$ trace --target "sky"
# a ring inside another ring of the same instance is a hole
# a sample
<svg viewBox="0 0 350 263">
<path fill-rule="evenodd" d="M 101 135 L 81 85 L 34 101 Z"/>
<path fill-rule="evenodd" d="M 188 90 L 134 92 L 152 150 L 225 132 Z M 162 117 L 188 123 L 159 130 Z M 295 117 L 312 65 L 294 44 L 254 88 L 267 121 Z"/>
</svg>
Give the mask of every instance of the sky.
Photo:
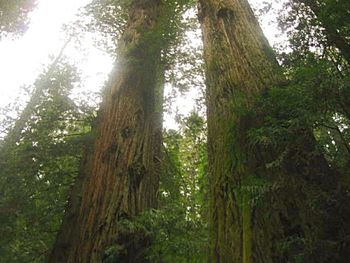
<svg viewBox="0 0 350 263">
<path fill-rule="evenodd" d="M 29 29 L 24 36 L 13 40 L 7 39 L 0 42 L 0 71 L 2 75 L 0 79 L 0 106 L 3 106 L 15 98 L 21 86 L 32 84 L 38 75 L 51 60 L 49 56 L 57 56 L 66 41 L 66 37 L 62 29 L 62 25 L 74 20 L 75 16 L 79 8 L 90 2 L 90 0 L 61 0 L 57 1 L 49 0 L 40 0 L 37 9 L 30 14 L 30 22 Z M 91 39 L 83 40 L 85 52 L 75 50 L 73 43 L 69 43 L 64 53 L 72 58 L 77 63 L 85 81 L 89 87 L 100 87 L 111 68 L 113 60 L 101 51 L 95 48 Z"/>
<path fill-rule="evenodd" d="M 37 76 L 50 61 L 49 55 L 57 56 L 66 40 L 66 36 L 62 30 L 62 25 L 70 22 L 74 20 L 79 8 L 89 3 L 92 0 L 61 0 L 57 1 L 49 0 L 39 0 L 38 6 L 30 15 L 30 21 L 29 29 L 24 35 L 14 40 L 6 39 L 0 41 L 0 71 L 2 75 L 0 79 L 0 108 L 14 100 L 18 94 L 21 86 L 27 86 L 33 83 Z M 65 51 L 65 55 L 69 56 L 78 65 L 84 81 L 84 88 L 93 91 L 98 91 L 102 86 L 112 68 L 113 61 L 108 55 L 94 46 L 93 40 L 88 37 L 82 41 L 84 51 L 76 49 L 73 44 L 69 44 Z M 279 33 L 275 24 L 271 23 L 275 17 L 271 15 L 263 17 L 262 26 L 265 34 L 272 45 L 280 39 L 275 36 Z M 196 94 L 189 92 L 186 96 L 180 97 L 173 103 L 174 107 L 179 108 L 182 114 L 188 113 L 193 107 Z M 171 128 L 175 128 L 176 124 L 171 114 L 165 117 L 166 121 L 165 125 Z M 268 0 L 274 3 L 275 7 L 281 5 L 280 0 Z M 260 0 L 249 0 L 254 6 L 262 1 Z"/>
</svg>

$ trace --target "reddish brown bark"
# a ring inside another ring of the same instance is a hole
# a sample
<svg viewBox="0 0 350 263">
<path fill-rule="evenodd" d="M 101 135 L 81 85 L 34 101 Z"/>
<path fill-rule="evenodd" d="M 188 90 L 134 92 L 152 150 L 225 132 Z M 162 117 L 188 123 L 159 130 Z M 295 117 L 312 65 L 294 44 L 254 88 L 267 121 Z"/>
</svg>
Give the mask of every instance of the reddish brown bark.
<svg viewBox="0 0 350 263">
<path fill-rule="evenodd" d="M 72 191 L 64 220 L 56 240 L 49 262 L 71 263 L 90 262 L 102 262 L 109 248 L 114 253 L 113 258 L 119 262 L 146 262 L 142 255 L 143 247 L 146 247 L 149 240 L 141 233 L 127 233 L 119 223 L 121 219 L 129 219 L 150 208 L 156 207 L 160 159 L 160 151 L 162 123 L 158 88 L 161 72 L 159 64 L 160 56 L 160 48 L 151 43 L 152 35 L 157 29 L 157 20 L 160 14 L 160 0 L 148 1 L 137 0 L 131 5 L 127 27 L 119 45 L 120 51 L 117 64 L 110 81 L 109 88 L 105 91 L 91 148 L 86 154 L 81 166 L 81 172 Z"/>
</svg>

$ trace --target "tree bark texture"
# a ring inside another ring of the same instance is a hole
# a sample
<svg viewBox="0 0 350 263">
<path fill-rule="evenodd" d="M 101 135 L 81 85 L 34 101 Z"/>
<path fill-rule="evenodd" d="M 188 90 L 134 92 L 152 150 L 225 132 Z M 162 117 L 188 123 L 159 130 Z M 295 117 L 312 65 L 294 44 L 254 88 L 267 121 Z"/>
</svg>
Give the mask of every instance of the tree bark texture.
<svg viewBox="0 0 350 263">
<path fill-rule="evenodd" d="M 252 165 L 244 154 L 246 141 L 244 133 L 250 125 L 246 111 L 255 103 L 255 97 L 265 89 L 277 82 L 279 78 L 276 73 L 278 66 L 272 51 L 259 26 L 247 2 L 240 0 L 217 1 L 213 0 L 201 0 L 200 4 L 199 17 L 202 25 L 204 48 L 204 57 L 206 65 L 207 99 L 209 172 L 211 189 L 210 219 L 211 229 L 210 237 L 211 243 L 211 256 L 212 262 L 251 262 L 252 253 L 251 232 L 251 214 L 246 194 L 239 190 L 243 181 L 251 171 Z"/>
<path fill-rule="evenodd" d="M 49 263 L 116 262 L 147 262 L 142 255 L 142 248 L 147 246 L 148 238 L 142 233 L 130 233 L 124 230 L 119 222 L 124 219 L 130 219 L 148 209 L 156 207 L 159 176 L 161 135 L 162 125 L 160 93 L 160 81 L 162 74 L 160 63 L 160 48 L 151 41 L 157 30 L 157 23 L 161 10 L 161 0 L 134 0 L 130 6 L 129 16 L 127 27 L 119 44 L 119 57 L 108 87 L 104 92 L 104 97 L 99 114 L 91 146 L 81 164 L 81 172 L 71 193 L 65 217 L 49 259 Z"/>
<path fill-rule="evenodd" d="M 285 152 L 283 160 L 277 169 L 267 169 L 267 164 L 281 154 L 277 149 L 251 149 L 248 138 L 248 131 L 262 123 L 263 116 L 253 111 L 258 97 L 268 92 L 269 88 L 285 81 L 273 51 L 266 40 L 250 7 L 247 0 L 199 0 L 199 19 L 202 26 L 204 49 L 204 58 L 206 66 L 208 135 L 209 177 L 211 187 L 210 192 L 210 218 L 211 262 L 238 263 L 261 262 L 289 262 L 277 250 L 277 241 L 292 235 L 311 231 L 308 224 L 315 224 L 322 229 L 321 223 L 315 221 L 303 199 L 307 196 L 299 186 L 312 180 L 322 185 L 330 173 L 327 163 L 321 154 L 316 151 L 315 143 L 311 130 L 300 128 L 295 131 L 295 140 Z M 273 189 L 276 181 L 283 182 L 286 188 L 280 187 Z M 269 189 L 265 188 L 264 183 L 268 181 Z M 306 227 L 300 230 L 301 225 Z M 259 199 L 257 205 L 255 199 Z"/>
</svg>

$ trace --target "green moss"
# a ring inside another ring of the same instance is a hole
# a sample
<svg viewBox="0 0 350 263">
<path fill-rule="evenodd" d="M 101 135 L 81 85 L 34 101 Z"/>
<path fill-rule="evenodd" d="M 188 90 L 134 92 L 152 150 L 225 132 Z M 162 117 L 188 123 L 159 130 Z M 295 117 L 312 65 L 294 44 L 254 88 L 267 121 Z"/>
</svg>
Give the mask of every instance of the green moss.
<svg viewBox="0 0 350 263">
<path fill-rule="evenodd" d="M 125 257 L 127 253 L 126 249 L 123 246 L 119 245 L 115 245 L 107 247 L 103 254 L 102 261 L 102 263 L 114 263 L 121 259 Z"/>
<path fill-rule="evenodd" d="M 252 239 L 251 214 L 250 197 L 248 193 L 244 193 L 243 195 L 242 202 L 242 215 L 243 235 L 242 245 L 243 253 L 243 263 L 250 263 L 252 259 Z"/>
</svg>

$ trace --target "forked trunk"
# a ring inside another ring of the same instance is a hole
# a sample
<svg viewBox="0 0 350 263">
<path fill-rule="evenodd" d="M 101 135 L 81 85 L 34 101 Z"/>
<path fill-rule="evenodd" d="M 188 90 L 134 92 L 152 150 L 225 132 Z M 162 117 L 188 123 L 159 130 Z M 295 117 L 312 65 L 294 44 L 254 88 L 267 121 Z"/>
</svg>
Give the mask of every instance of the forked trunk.
<svg viewBox="0 0 350 263">
<path fill-rule="evenodd" d="M 134 0 L 130 7 L 128 23 L 124 34 L 119 44 L 120 51 L 117 64 L 110 81 L 109 87 L 105 92 L 91 146 L 81 164 L 81 172 L 72 190 L 65 217 L 49 259 L 49 263 L 114 262 L 147 262 L 142 255 L 143 249 L 148 246 L 149 238 L 143 232 L 136 233 L 122 227 L 119 220 L 130 219 L 148 209 L 156 207 L 160 160 L 160 152 L 162 123 L 160 93 L 160 83 L 162 72 L 160 65 L 160 48 L 152 42 L 157 29 L 157 23 L 161 10 L 161 1 L 157 0 L 152 1 Z"/>
</svg>

